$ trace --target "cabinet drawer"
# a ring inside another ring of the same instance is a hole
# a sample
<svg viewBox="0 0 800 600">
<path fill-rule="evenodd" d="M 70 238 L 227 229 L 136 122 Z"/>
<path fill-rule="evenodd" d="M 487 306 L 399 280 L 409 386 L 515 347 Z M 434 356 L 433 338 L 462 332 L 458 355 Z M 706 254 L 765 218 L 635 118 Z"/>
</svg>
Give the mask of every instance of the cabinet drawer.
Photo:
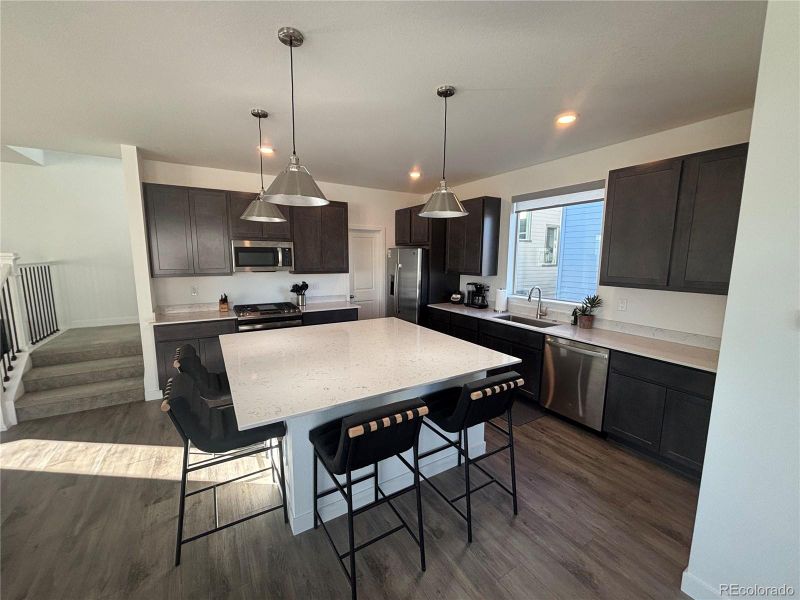
<svg viewBox="0 0 800 600">
<path fill-rule="evenodd" d="M 463 328 L 476 332 L 478 331 L 478 319 L 474 317 L 453 313 L 450 316 L 450 322 L 452 326 Z"/>
<path fill-rule="evenodd" d="M 236 320 L 233 318 L 223 320 L 176 324 L 170 325 L 156 325 L 154 328 L 154 336 L 156 342 L 175 340 L 195 339 L 233 333 L 237 332 Z"/>
<path fill-rule="evenodd" d="M 715 375 L 711 373 L 677 365 L 620 352 L 611 351 L 610 367 L 612 371 L 656 383 L 674 389 L 680 390 L 706 398 L 712 398 L 715 380 Z"/>
<path fill-rule="evenodd" d="M 325 311 L 319 311 L 303 313 L 302 318 L 302 322 L 304 326 L 311 325 L 325 324 L 352 321 L 358 320 L 358 308 L 350 308 L 348 309 L 341 309 Z"/>
<path fill-rule="evenodd" d="M 506 324 L 488 320 L 479 320 L 479 328 L 480 332 L 515 343 L 541 350 L 544 344 L 544 335 L 537 332 Z"/>
</svg>

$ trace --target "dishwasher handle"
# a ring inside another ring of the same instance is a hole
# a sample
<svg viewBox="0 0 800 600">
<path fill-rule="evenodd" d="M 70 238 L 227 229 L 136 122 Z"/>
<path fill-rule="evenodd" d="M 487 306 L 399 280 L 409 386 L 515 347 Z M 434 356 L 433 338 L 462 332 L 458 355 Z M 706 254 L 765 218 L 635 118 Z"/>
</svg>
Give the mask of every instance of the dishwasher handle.
<svg viewBox="0 0 800 600">
<path fill-rule="evenodd" d="M 584 349 L 571 345 L 560 343 L 549 339 L 545 341 L 547 345 L 565 349 L 578 354 L 600 358 L 608 361 L 608 353 L 589 350 Z"/>
</svg>

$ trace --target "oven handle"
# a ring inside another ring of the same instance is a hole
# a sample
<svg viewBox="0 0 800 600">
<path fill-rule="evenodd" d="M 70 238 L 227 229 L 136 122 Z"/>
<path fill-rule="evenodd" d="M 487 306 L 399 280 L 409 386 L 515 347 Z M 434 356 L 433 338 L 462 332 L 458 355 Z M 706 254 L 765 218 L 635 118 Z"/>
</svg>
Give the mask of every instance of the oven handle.
<svg viewBox="0 0 800 600">
<path fill-rule="evenodd" d="M 270 323 L 242 324 L 238 324 L 238 332 L 248 331 L 264 330 L 284 328 L 289 327 L 302 326 L 302 320 L 281 321 Z"/>
</svg>

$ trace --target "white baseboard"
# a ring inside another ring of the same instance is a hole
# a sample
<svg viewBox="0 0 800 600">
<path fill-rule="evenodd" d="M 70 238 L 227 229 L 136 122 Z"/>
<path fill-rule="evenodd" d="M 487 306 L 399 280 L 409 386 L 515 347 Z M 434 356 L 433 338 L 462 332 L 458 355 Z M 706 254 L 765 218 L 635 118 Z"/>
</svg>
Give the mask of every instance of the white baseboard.
<svg viewBox="0 0 800 600">
<path fill-rule="evenodd" d="M 164 397 L 162 390 L 158 388 L 153 389 L 145 389 L 145 400 L 149 401 L 158 400 L 162 400 Z"/>
<path fill-rule="evenodd" d="M 426 460 L 421 461 L 420 467 L 425 476 L 431 477 L 456 466 L 457 462 L 456 450 L 452 449 L 430 457 Z M 325 522 L 345 514 L 348 508 L 345 501 L 340 494 L 334 493 L 322 500 L 319 505 L 319 512 Z M 379 482 L 381 489 L 388 495 L 413 484 L 413 474 L 409 471 L 399 476 Z M 295 535 L 313 528 L 313 516 L 312 511 L 301 515 L 290 514 L 290 523 L 292 530 Z M 373 500 L 372 480 L 361 484 L 361 489 L 353 492 L 353 504 L 355 508 L 365 505 Z M 470 456 L 479 456 L 486 452 L 486 442 L 482 440 L 479 444 L 471 445 L 469 452 Z M 422 494 L 432 493 L 423 481 L 422 486 Z"/>
<path fill-rule="evenodd" d="M 682 576 L 681 591 L 696 600 L 716 600 L 723 597 L 718 590 L 696 576 L 689 572 L 687 567 Z"/>
<path fill-rule="evenodd" d="M 133 316 L 111 317 L 77 320 L 71 321 L 69 324 L 69 328 L 81 328 L 130 324 L 139 323 L 139 318 L 135 315 Z"/>
</svg>

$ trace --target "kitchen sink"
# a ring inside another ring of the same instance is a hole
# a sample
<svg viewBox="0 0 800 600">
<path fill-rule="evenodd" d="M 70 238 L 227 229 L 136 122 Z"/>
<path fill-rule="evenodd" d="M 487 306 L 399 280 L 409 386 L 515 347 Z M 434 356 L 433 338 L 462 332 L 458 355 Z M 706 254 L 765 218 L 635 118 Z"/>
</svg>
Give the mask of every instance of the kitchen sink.
<svg viewBox="0 0 800 600">
<path fill-rule="evenodd" d="M 515 315 L 502 315 L 502 316 L 493 317 L 499 320 L 502 320 L 542 328 L 552 327 L 561 324 L 556 322 L 524 317 Z"/>
</svg>

